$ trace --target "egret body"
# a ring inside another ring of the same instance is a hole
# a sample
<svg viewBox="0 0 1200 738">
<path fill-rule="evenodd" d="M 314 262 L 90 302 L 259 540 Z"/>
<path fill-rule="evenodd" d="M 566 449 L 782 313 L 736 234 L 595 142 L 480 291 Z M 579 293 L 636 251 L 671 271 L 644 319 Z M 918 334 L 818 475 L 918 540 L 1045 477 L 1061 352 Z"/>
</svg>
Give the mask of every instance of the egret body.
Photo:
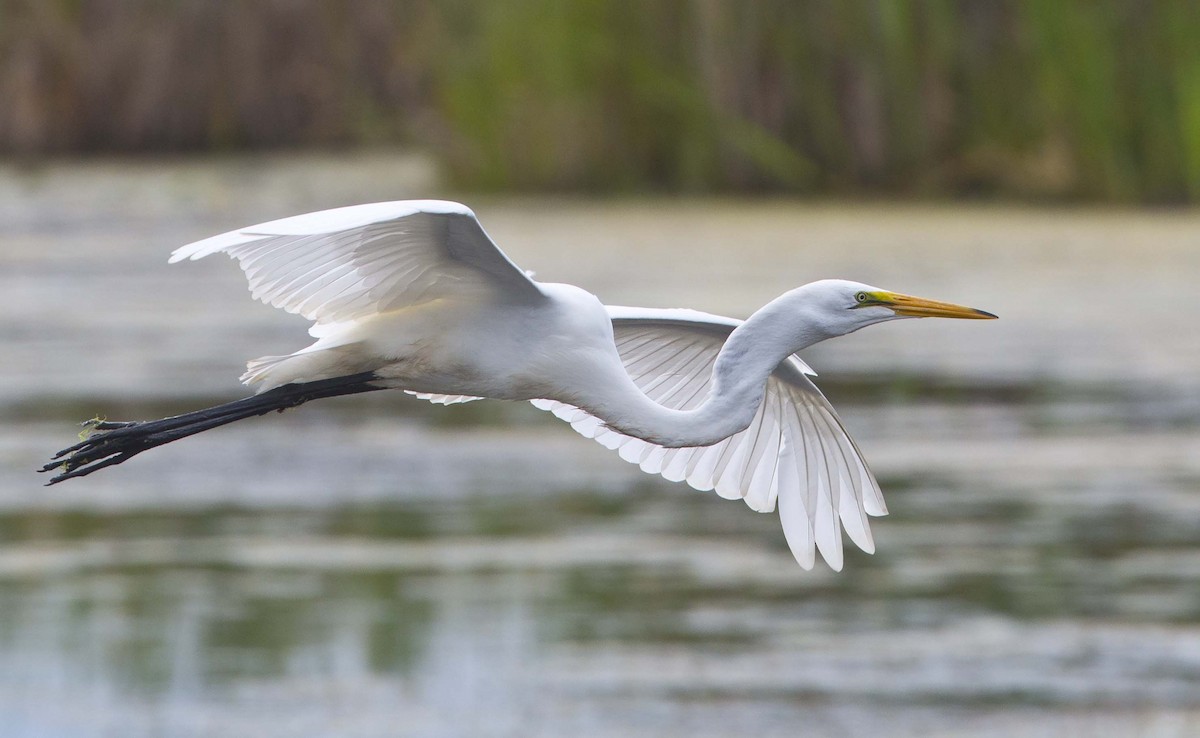
<svg viewBox="0 0 1200 738">
<path fill-rule="evenodd" d="M 313 345 L 286 356 L 268 356 L 250 362 L 241 380 L 258 392 L 253 397 L 158 421 L 94 422 L 92 436 L 58 454 L 42 471 L 61 470 L 51 484 L 117 464 L 147 449 L 228 423 L 324 397 L 395 388 L 444 405 L 483 398 L 531 401 L 647 471 L 737 500 L 763 513 L 778 508 L 788 544 L 800 565 L 811 569 L 817 549 L 835 570 L 842 566 L 842 529 L 862 550 L 874 551 L 866 516 L 887 514 L 878 484 L 831 406 L 811 381 L 813 373 L 795 352 L 872 324 L 907 317 L 995 318 L 984 311 L 899 294 L 852 281 L 824 280 L 803 285 L 775 299 L 744 321 L 694 311 L 604 306 L 593 294 L 572 285 L 537 282 L 514 265 L 485 233 L 471 210 L 457 203 L 426 200 L 359 205 L 286 218 L 205 239 L 174 251 L 171 262 L 223 252 L 240 262 L 256 299 L 313 320 Z"/>
</svg>

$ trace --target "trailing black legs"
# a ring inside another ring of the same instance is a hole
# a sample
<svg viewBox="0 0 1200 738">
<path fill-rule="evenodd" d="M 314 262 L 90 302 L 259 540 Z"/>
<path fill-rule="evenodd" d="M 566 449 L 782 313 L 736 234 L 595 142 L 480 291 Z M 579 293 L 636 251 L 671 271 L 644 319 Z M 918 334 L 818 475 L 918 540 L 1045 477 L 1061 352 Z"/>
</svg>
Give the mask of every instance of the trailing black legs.
<svg viewBox="0 0 1200 738">
<path fill-rule="evenodd" d="M 55 454 L 52 461 L 38 471 L 45 472 L 58 470 L 62 472 L 49 481 L 48 486 L 72 478 L 85 476 L 100 469 L 121 463 L 145 450 L 239 420 L 297 406 L 315 399 L 360 393 L 382 389 L 370 383 L 376 378 L 372 371 L 320 381 L 285 385 L 257 395 L 205 409 L 153 421 L 98 421 L 87 424 L 92 434 L 84 440 Z"/>
</svg>

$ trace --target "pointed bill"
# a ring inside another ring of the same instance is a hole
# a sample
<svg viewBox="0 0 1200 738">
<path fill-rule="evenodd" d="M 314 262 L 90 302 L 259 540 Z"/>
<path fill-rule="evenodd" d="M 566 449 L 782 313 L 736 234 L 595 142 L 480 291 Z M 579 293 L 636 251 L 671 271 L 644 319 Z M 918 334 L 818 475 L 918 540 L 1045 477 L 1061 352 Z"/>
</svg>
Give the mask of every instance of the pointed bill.
<svg viewBox="0 0 1200 738">
<path fill-rule="evenodd" d="M 899 315 L 910 317 L 934 317 L 968 319 L 997 319 L 996 315 L 979 309 L 897 293 L 887 292 L 878 292 L 873 295 L 876 299 L 875 304 L 891 308 Z"/>
</svg>

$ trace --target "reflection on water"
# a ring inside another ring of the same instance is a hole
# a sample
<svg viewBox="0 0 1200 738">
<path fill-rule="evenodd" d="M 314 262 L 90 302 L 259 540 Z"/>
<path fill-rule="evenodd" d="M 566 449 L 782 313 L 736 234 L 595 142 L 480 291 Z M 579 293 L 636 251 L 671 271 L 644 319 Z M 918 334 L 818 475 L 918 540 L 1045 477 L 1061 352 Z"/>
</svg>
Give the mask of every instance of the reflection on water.
<svg viewBox="0 0 1200 738">
<path fill-rule="evenodd" d="M 1036 392 L 1011 389 L 947 399 L 935 393 L 837 386 L 848 417 L 877 452 L 894 514 L 875 523 L 879 555 L 849 554 L 845 573 L 801 572 L 792 565 L 775 518 L 613 467 L 608 489 L 555 488 L 526 467 L 514 484 L 530 491 L 405 489 L 410 499 L 344 503 L 373 448 L 360 445 L 316 447 L 354 425 L 368 436 L 372 425 L 328 411 L 314 420 L 298 413 L 260 423 L 248 432 L 197 438 L 164 467 L 149 457 L 138 476 L 215 457 L 239 460 L 222 449 L 250 442 L 267 458 L 300 444 L 313 466 L 337 470 L 310 483 L 328 486 L 318 504 L 222 503 L 194 508 L 11 510 L 0 517 L 0 706 L 10 735 L 553 735 L 718 735 L 748 727 L 764 735 L 784 735 L 799 720 L 834 733 L 865 734 L 892 720 L 903 735 L 928 725 L 951 734 L 1003 733 L 1037 724 L 1090 733 L 1138 734 L 1170 714 L 1183 735 L 1200 726 L 1200 551 L 1193 532 L 1200 527 L 1200 444 L 1173 419 L 1147 427 L 1126 396 L 1067 397 L 1059 408 Z M 510 462 L 564 436 L 539 415 L 517 413 L 518 436 L 506 442 Z M 308 499 L 304 465 L 240 469 L 242 493 L 279 474 Z M 436 445 L 505 432 L 486 424 L 420 432 Z M 900 442 L 903 417 L 928 430 Z M 421 424 L 424 407 L 404 422 Z"/>
<path fill-rule="evenodd" d="M 70 437 L 70 424 L 101 410 L 115 417 L 155 417 L 231 398 L 237 361 L 296 342 L 302 327 L 245 299 L 236 269 L 166 272 L 145 260 L 165 254 L 118 239 L 119 225 L 93 213 L 86 222 L 52 229 L 29 215 L 24 232 L 4 237 L 0 307 L 21 320 L 4 328 L 10 352 L 0 396 L 7 423 L 0 432 L 0 734 L 5 738 L 77 736 L 393 736 L 1195 735 L 1200 726 L 1200 400 L 1194 380 L 1200 354 L 1182 333 L 1172 362 L 1156 362 L 1133 329 L 1102 333 L 1084 312 L 1057 319 L 989 300 L 965 300 L 1002 313 L 997 345 L 1029 354 L 1007 359 L 980 334 L 923 324 L 916 344 L 852 337 L 818 355 L 821 380 L 881 478 L 892 514 L 874 523 L 878 555 L 848 551 L 845 572 L 800 571 L 788 553 L 776 518 L 645 475 L 528 407 L 495 402 L 439 409 L 405 398 L 330 401 L 190 439 L 86 480 L 43 491 L 29 470 Z M 988 275 L 1022 295 L 1051 293 L 1056 271 L 1022 267 L 1050 257 L 1009 251 L 1012 262 Z M 588 251 L 597 289 L 620 290 L 619 270 Z M 189 222 L 162 202 L 147 227 L 168 235 Z M 929 295 L 963 300 L 955 275 L 927 276 Z M 811 256 L 832 274 L 850 275 L 854 258 L 819 251 Z M 1040 215 L 1006 222 L 1014 243 L 1036 238 Z M 532 252 L 553 262 L 558 235 L 524 233 Z M 748 259 L 729 285 L 735 295 L 766 278 Z M 1117 282 L 1101 260 L 1079 262 L 1082 277 L 1109 286 Z M 928 232 L 955 239 L 962 222 L 926 213 Z M 1166 256 L 1143 252 L 1147 272 L 1165 278 L 1158 261 L 1179 256 L 1165 239 Z M 63 294 L 97 305 L 108 288 L 115 296 L 103 311 L 78 311 Z M 103 259 L 91 252 L 97 222 L 109 229 Z M 860 213 L 840 242 L 857 239 L 872 221 Z M 499 208 L 499 226 L 541 221 Z M 596 211 L 616 228 L 644 217 Z M 1132 300 L 1122 308 L 1151 317 L 1158 308 Z M 806 215 L 829 236 L 836 216 Z M 686 231 L 696 212 L 666 209 Z M 177 299 L 199 307 L 180 315 Z"/>
</svg>

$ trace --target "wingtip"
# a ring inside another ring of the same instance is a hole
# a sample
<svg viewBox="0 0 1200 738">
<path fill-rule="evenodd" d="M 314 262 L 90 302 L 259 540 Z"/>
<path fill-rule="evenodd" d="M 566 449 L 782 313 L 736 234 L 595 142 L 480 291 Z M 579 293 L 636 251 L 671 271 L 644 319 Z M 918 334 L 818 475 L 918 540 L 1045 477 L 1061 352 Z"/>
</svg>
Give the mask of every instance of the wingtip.
<svg viewBox="0 0 1200 738">
<path fill-rule="evenodd" d="M 168 259 L 168 264 L 172 264 L 187 260 L 196 260 L 207 254 L 199 249 L 195 248 L 195 244 L 190 244 L 174 249 Z"/>
<path fill-rule="evenodd" d="M 884 517 L 890 514 L 881 494 L 876 487 L 874 494 L 864 494 L 863 504 L 864 512 L 871 517 Z"/>
<path fill-rule="evenodd" d="M 789 547 L 794 559 L 801 568 L 806 571 L 813 571 L 816 561 L 816 554 L 814 549 L 811 545 L 805 551 L 802 546 L 799 550 L 791 545 L 791 541 L 789 541 Z"/>
<path fill-rule="evenodd" d="M 822 547 L 818 542 L 818 548 L 823 559 L 832 571 L 839 572 L 843 569 L 844 563 L 844 553 L 840 541 L 835 547 Z"/>
</svg>

